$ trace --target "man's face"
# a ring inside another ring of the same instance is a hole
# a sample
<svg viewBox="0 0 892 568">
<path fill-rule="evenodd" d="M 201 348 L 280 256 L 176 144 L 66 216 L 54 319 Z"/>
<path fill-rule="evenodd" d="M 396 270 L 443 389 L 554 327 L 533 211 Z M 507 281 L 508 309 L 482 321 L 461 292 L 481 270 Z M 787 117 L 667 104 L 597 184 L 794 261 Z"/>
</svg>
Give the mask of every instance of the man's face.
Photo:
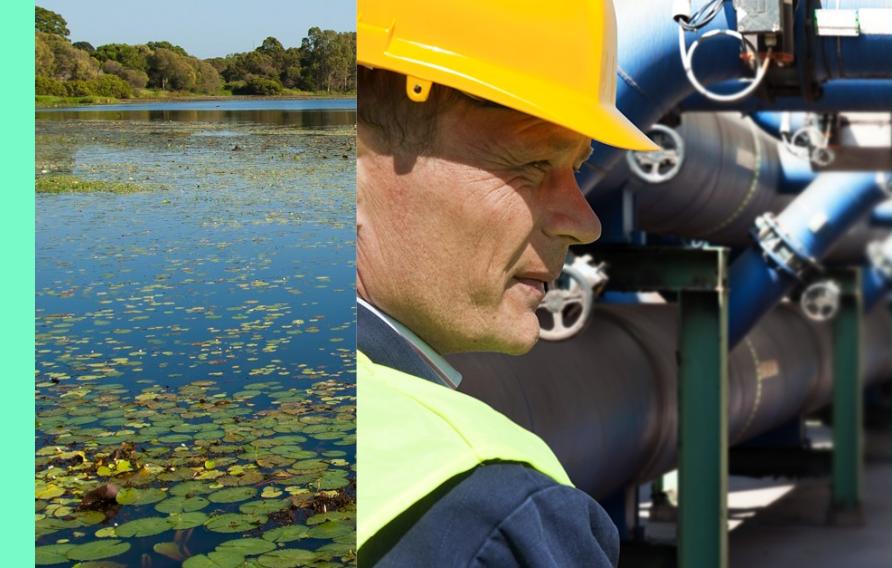
<svg viewBox="0 0 892 568">
<path fill-rule="evenodd" d="M 574 171 L 589 156 L 590 138 L 516 111 L 461 103 L 441 114 L 431 156 L 381 155 L 365 142 L 362 127 L 359 134 L 357 217 L 357 282 L 358 294 L 410 328 L 439 352 L 492 351 L 516 354 L 526 353 L 538 340 L 539 325 L 534 310 L 544 295 L 544 284 L 558 276 L 569 245 L 597 240 L 601 225 L 575 183 Z"/>
</svg>

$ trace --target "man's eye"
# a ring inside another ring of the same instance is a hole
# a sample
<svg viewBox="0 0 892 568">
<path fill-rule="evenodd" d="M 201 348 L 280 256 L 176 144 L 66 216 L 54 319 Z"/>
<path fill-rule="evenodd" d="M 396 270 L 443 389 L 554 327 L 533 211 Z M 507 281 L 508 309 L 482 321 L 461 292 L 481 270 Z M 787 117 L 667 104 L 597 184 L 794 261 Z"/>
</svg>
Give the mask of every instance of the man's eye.
<svg viewBox="0 0 892 568">
<path fill-rule="evenodd" d="M 548 172 L 551 168 L 551 163 L 547 160 L 540 160 L 536 161 L 530 162 L 526 164 L 526 167 L 538 170 L 544 172 Z"/>
</svg>

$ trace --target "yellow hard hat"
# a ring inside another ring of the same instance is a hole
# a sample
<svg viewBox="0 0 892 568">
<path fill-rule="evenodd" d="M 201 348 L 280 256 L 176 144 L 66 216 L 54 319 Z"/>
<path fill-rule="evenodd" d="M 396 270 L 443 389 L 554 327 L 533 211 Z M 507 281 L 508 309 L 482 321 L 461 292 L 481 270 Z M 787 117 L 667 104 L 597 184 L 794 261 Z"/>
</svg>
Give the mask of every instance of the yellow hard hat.
<svg viewBox="0 0 892 568">
<path fill-rule="evenodd" d="M 660 149 L 615 108 L 616 86 L 616 22 L 611 0 L 447 0 L 424 2 L 413 0 L 358 0 L 357 62 L 365 66 L 393 71 L 407 76 L 407 95 L 414 101 L 426 101 L 432 83 L 441 84 L 557 124 L 612 146 L 643 151 Z"/>
</svg>

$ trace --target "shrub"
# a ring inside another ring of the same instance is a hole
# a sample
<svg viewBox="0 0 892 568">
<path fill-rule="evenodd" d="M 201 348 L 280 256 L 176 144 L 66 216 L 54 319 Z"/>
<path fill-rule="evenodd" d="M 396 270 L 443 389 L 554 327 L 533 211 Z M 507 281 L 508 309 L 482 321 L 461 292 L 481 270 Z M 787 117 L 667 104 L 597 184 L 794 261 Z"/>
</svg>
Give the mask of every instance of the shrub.
<svg viewBox="0 0 892 568">
<path fill-rule="evenodd" d="M 129 98 L 132 93 L 130 84 L 126 81 L 115 75 L 104 74 L 88 82 L 91 94 L 101 96 L 119 98 Z"/>
<path fill-rule="evenodd" d="M 40 76 L 36 76 L 35 81 L 35 94 L 40 95 L 67 96 L 67 90 L 64 83 L 51 77 Z"/>
<path fill-rule="evenodd" d="M 242 95 L 274 95 L 282 93 L 283 89 L 282 85 L 276 80 L 259 77 L 251 77 L 245 82 L 243 86 L 237 86 L 233 84 L 232 93 Z"/>
<path fill-rule="evenodd" d="M 65 87 L 67 92 L 67 96 L 74 97 L 89 96 L 93 94 L 90 88 L 90 82 L 83 80 L 73 80 L 65 83 Z"/>
</svg>

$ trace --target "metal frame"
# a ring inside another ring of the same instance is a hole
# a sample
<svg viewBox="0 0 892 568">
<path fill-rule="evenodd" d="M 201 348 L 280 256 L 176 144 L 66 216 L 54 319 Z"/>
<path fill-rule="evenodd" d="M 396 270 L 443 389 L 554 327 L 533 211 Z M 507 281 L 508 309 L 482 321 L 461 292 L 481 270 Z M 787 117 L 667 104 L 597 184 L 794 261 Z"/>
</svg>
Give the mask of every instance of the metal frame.
<svg viewBox="0 0 892 568">
<path fill-rule="evenodd" d="M 606 262 L 610 276 L 608 289 L 618 291 L 665 291 L 677 293 L 680 312 L 678 407 L 679 496 L 677 550 L 678 566 L 685 568 L 727 568 L 728 562 L 727 504 L 728 446 L 728 249 L 721 247 L 688 248 L 672 247 L 602 247 L 586 250 L 599 262 Z"/>
<path fill-rule="evenodd" d="M 832 495 L 829 514 L 829 523 L 839 525 L 863 525 L 862 500 L 863 474 L 863 406 L 862 371 L 860 349 L 862 326 L 863 305 L 861 268 L 848 268 L 834 271 L 833 277 L 840 285 L 842 291 L 839 312 L 833 322 L 833 426 Z"/>
</svg>

